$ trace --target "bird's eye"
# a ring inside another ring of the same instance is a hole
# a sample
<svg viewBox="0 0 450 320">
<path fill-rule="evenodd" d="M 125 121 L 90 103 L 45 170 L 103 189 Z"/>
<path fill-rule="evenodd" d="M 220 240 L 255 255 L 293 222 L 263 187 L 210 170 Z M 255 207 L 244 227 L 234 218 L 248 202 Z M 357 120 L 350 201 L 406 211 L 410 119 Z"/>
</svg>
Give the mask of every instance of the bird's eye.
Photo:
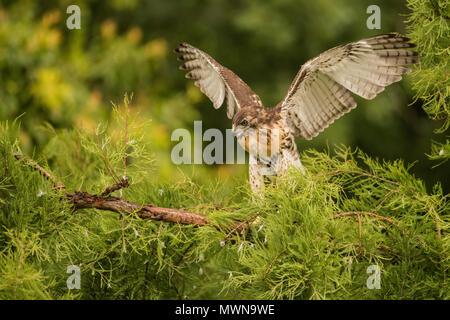
<svg viewBox="0 0 450 320">
<path fill-rule="evenodd" d="M 248 121 L 247 120 L 243 120 L 241 123 L 242 126 L 247 126 L 248 125 Z"/>
</svg>

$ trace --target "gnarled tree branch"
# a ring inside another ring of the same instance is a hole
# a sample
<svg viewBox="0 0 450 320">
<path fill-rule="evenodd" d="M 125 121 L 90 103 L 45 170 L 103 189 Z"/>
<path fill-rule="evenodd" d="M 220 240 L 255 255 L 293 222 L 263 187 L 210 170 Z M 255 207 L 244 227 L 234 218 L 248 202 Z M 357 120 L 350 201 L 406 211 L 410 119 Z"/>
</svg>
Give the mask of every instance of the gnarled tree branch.
<svg viewBox="0 0 450 320">
<path fill-rule="evenodd" d="M 159 207 L 149 204 L 139 204 L 133 203 L 121 198 L 110 196 L 111 193 L 119 189 L 124 188 L 129 186 L 128 179 L 124 178 L 119 182 L 109 187 L 102 193 L 98 195 L 82 191 L 76 191 L 73 193 L 64 192 L 65 197 L 73 206 L 74 210 L 83 209 L 95 209 L 111 211 L 120 213 L 135 214 L 144 219 L 149 219 L 184 224 L 206 225 L 208 222 L 205 215 L 189 212 L 183 210 Z M 16 154 L 13 156 L 18 160 L 22 160 L 29 166 L 36 170 L 43 176 L 52 183 L 55 189 L 65 189 L 65 186 L 51 174 L 34 161 L 26 158 L 24 155 Z"/>
<path fill-rule="evenodd" d="M 130 202 L 122 198 L 111 196 L 105 197 L 81 191 L 77 191 L 73 193 L 65 193 L 66 197 L 76 210 L 79 209 L 89 209 L 89 208 L 109 211 L 121 213 L 135 214 L 144 219 L 149 219 L 184 224 L 206 225 L 208 222 L 205 215 L 188 212 L 183 210 L 159 207 L 149 204 L 145 204 L 143 205 Z"/>
</svg>

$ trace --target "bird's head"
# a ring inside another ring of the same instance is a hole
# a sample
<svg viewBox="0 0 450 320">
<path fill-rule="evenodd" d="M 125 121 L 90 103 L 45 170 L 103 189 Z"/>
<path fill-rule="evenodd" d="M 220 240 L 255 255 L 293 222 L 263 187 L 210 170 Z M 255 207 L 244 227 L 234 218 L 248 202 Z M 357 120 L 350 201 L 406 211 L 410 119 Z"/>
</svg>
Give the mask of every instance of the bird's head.
<svg viewBox="0 0 450 320">
<path fill-rule="evenodd" d="M 238 137 L 245 136 L 249 134 L 251 129 L 257 129 L 258 123 L 258 114 L 261 108 L 250 106 L 248 107 L 241 107 L 238 111 L 234 116 L 232 122 L 232 130 L 234 134 Z"/>
</svg>

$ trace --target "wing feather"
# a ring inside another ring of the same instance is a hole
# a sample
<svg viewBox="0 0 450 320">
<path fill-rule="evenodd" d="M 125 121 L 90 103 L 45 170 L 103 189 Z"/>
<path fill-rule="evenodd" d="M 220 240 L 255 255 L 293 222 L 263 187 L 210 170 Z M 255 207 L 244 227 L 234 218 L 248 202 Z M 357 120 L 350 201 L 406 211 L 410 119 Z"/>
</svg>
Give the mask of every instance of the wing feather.
<svg viewBox="0 0 450 320">
<path fill-rule="evenodd" d="M 308 140 L 313 138 L 344 114 L 357 106 L 352 94 L 353 93 L 367 99 L 372 99 L 382 92 L 386 86 L 401 80 L 402 76 L 412 70 L 406 66 L 418 63 L 418 53 L 409 49 L 414 47 L 409 38 L 393 34 L 384 34 L 333 48 L 304 64 L 299 71 L 293 81 L 285 98 L 280 102 L 283 119 L 294 135 L 299 135 Z"/>
<path fill-rule="evenodd" d="M 190 71 L 186 74 L 186 78 L 197 80 L 193 83 L 212 101 L 214 108 L 218 109 L 222 106 L 225 100 L 227 100 L 227 116 L 231 119 L 238 109 L 244 106 L 262 106 L 261 100 L 248 86 L 246 83 L 230 70 L 221 65 L 206 53 L 186 43 L 181 43 L 175 51 L 182 55 L 177 59 L 184 62 L 179 69 Z"/>
</svg>

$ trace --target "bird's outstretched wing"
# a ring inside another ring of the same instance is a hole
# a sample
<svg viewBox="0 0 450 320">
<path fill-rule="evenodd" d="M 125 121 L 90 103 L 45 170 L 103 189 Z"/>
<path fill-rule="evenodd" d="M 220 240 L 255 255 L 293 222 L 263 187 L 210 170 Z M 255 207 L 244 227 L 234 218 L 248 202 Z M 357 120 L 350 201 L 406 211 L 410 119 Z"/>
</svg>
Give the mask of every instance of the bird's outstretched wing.
<svg viewBox="0 0 450 320">
<path fill-rule="evenodd" d="M 238 109 L 245 106 L 262 106 L 261 100 L 250 88 L 246 83 L 230 70 L 224 67 L 204 52 L 186 43 L 181 43 L 175 51 L 181 54 L 179 60 L 184 61 L 184 64 L 180 66 L 181 70 L 189 70 L 185 77 L 189 79 L 195 79 L 195 85 L 212 101 L 215 108 L 220 108 L 226 97 L 227 103 L 227 116 L 231 119 Z"/>
<path fill-rule="evenodd" d="M 372 99 L 387 86 L 402 79 L 401 75 L 411 71 L 406 65 L 418 63 L 418 53 L 407 49 L 415 47 L 414 44 L 409 43 L 410 39 L 406 37 L 393 34 L 385 34 L 338 46 L 326 51 L 303 65 L 297 74 L 286 96 L 280 103 L 282 117 L 293 134 L 309 140 L 316 136 L 335 120 L 357 106 L 352 94 L 353 93 L 367 99 Z"/>
</svg>

